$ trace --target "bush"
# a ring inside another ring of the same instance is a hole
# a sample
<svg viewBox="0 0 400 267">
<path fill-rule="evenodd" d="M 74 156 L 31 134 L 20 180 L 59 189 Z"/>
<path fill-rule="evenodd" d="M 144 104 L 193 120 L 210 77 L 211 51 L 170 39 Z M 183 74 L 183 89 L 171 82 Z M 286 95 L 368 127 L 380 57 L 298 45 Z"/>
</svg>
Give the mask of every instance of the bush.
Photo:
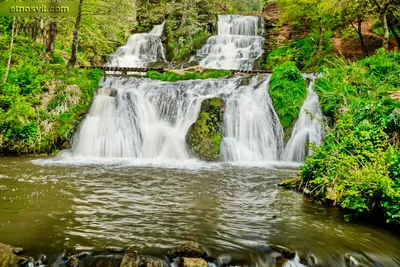
<svg viewBox="0 0 400 267">
<path fill-rule="evenodd" d="M 397 90 L 400 78 L 397 72 L 400 66 L 399 52 L 388 53 L 380 50 L 377 55 L 352 64 L 347 64 L 339 60 L 334 68 L 325 70 L 324 75 L 316 84 L 316 89 L 320 96 L 324 114 L 332 117 L 336 120 L 336 124 L 326 137 L 323 144 L 320 148 L 312 148 L 315 152 L 312 156 L 307 158 L 300 172 L 300 176 L 311 188 L 318 199 L 326 202 L 333 201 L 333 205 L 339 205 L 345 210 L 347 218 L 377 214 L 388 223 L 400 224 L 400 154 L 396 139 L 400 132 L 399 117 L 400 102 L 391 99 L 387 96 L 388 92 Z"/>
<path fill-rule="evenodd" d="M 307 95 L 307 87 L 306 83 L 302 77 L 300 72 L 293 62 L 287 62 L 278 67 L 274 68 L 270 86 L 270 95 L 273 101 L 275 110 L 279 118 L 284 129 L 286 138 L 290 137 L 291 130 L 295 122 L 299 115 L 301 107 Z"/>
</svg>

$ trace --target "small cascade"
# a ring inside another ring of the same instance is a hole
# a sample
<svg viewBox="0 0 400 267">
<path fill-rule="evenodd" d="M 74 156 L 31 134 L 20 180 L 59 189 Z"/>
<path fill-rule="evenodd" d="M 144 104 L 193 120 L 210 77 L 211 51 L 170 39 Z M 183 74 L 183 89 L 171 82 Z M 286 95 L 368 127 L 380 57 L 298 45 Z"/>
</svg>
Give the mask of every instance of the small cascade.
<svg viewBox="0 0 400 267">
<path fill-rule="evenodd" d="M 285 150 L 283 157 L 284 161 L 293 162 L 303 162 L 307 156 L 311 155 L 312 151 L 306 145 L 310 143 L 314 143 L 318 146 L 321 145 L 323 137 L 323 127 L 321 123 L 323 116 L 318 96 L 313 90 L 317 76 L 313 75 L 305 75 L 305 78 L 311 79 L 308 88 L 308 94 L 306 100 L 301 108 L 299 117 L 293 129 L 291 138 L 287 144 Z"/>
<path fill-rule="evenodd" d="M 250 81 L 250 86 L 241 88 L 233 92 L 231 96 L 226 100 L 226 106 L 224 126 L 225 134 L 222 143 L 222 158 L 226 161 L 275 161 L 279 159 L 283 148 L 283 130 L 278 117 L 273 108 L 272 101 L 268 93 L 269 87 L 270 76 L 261 82 L 255 77 Z"/>
<path fill-rule="evenodd" d="M 271 100 L 268 94 L 269 76 L 261 75 L 252 78 L 249 83 L 248 77 L 238 77 L 222 79 L 183 81 L 173 83 L 156 81 L 148 79 L 111 77 L 103 81 L 102 86 L 95 97 L 93 104 L 77 135 L 74 140 L 72 149 L 61 154 L 59 158 L 82 157 L 124 158 L 178 159 L 182 160 L 189 159 L 189 154 L 186 147 L 185 137 L 189 127 L 197 120 L 203 99 L 220 97 L 226 102 L 225 125 L 223 142 L 222 157 L 227 161 L 258 161 L 277 160 L 283 147 L 283 130 L 273 109 Z"/>
<path fill-rule="evenodd" d="M 111 56 L 110 62 L 106 64 L 107 66 L 128 67 L 146 67 L 148 64 L 163 60 L 165 61 L 165 54 L 163 46 L 160 38 L 163 32 L 165 22 L 159 25 L 155 25 L 152 30 L 148 33 L 144 33 L 134 34 L 130 36 L 126 45 L 118 48 Z"/>
<path fill-rule="evenodd" d="M 254 61 L 263 54 L 262 46 L 264 38 L 259 33 L 259 27 L 263 28 L 262 25 L 263 22 L 261 18 L 254 16 L 226 15 L 218 15 L 218 35 L 210 37 L 202 48 L 196 54 L 202 59 L 199 64 L 204 68 L 220 69 L 253 70 Z"/>
</svg>

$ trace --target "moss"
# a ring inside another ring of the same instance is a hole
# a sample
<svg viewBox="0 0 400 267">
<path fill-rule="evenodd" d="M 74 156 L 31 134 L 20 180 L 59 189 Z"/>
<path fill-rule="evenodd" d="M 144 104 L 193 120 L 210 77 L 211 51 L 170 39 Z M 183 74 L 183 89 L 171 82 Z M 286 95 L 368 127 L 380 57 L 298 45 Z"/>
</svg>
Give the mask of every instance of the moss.
<svg viewBox="0 0 400 267">
<path fill-rule="evenodd" d="M 293 62 L 287 62 L 274 69 L 270 85 L 270 95 L 273 101 L 274 107 L 283 127 L 285 134 L 285 140 L 289 140 L 295 122 L 299 115 L 301 107 L 305 100 L 307 95 L 307 87 L 306 83 L 302 77 L 300 72 Z"/>
<path fill-rule="evenodd" d="M 224 103 L 221 98 L 213 98 L 211 99 L 207 99 L 203 101 L 198 120 L 191 126 L 186 136 L 186 140 L 192 155 L 202 160 L 209 161 L 218 161 L 220 158 L 220 147 L 223 135 L 222 133 L 223 125 L 223 119 Z"/>
<path fill-rule="evenodd" d="M 155 71 L 148 71 L 146 74 L 147 77 L 154 80 L 169 81 L 175 82 L 173 81 L 187 80 L 206 79 L 213 78 L 219 78 L 228 76 L 232 75 L 232 72 L 228 70 L 205 70 L 201 72 L 200 71 L 186 72 L 185 72 L 181 75 L 177 73 L 170 71 L 164 73 L 160 73 Z"/>
</svg>

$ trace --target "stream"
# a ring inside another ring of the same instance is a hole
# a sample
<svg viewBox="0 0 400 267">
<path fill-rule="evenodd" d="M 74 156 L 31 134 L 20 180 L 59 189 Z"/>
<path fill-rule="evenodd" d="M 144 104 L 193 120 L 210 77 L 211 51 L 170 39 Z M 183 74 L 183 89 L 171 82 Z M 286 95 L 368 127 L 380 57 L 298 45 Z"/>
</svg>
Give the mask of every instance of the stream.
<svg viewBox="0 0 400 267">
<path fill-rule="evenodd" d="M 276 163 L 241 164 L 235 163 L 204 163 L 192 160 L 186 162 L 178 161 L 149 161 L 134 159 L 100 159 L 84 162 L 75 161 L 61 163 L 48 159 L 21 157 L 19 158 L 0 158 L 0 232 L 1 242 L 22 247 L 30 252 L 56 257 L 67 248 L 82 249 L 104 248 L 108 246 L 128 247 L 133 245 L 144 248 L 150 248 L 151 253 L 160 256 L 160 250 L 172 247 L 189 240 L 198 242 L 217 256 L 226 254 L 243 259 L 255 266 L 267 266 L 263 257 L 263 247 L 270 245 L 281 245 L 296 251 L 301 258 L 311 253 L 326 266 L 345 266 L 344 258 L 347 253 L 361 257 L 374 266 L 400 266 L 400 238 L 385 229 L 365 224 L 346 222 L 338 209 L 327 208 L 315 203 L 298 193 L 281 189 L 277 185 L 280 181 L 295 176 L 298 170 L 295 165 Z"/>
</svg>

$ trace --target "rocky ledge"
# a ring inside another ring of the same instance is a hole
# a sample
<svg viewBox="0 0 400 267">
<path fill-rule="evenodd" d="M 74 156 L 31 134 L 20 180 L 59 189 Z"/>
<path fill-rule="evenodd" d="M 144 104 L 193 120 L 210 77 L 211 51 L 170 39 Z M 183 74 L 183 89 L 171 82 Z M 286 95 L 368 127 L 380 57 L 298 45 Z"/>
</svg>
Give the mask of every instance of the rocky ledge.
<svg viewBox="0 0 400 267">
<path fill-rule="evenodd" d="M 272 266 L 276 267 L 293 266 L 307 266 L 311 267 L 326 266 L 320 263 L 314 255 L 310 254 L 300 257 L 297 252 L 291 250 L 283 246 L 273 245 L 264 246 L 257 248 L 257 257 L 250 257 L 246 259 L 236 256 L 235 253 L 229 254 L 223 254 L 215 258 L 205 249 L 195 242 L 189 242 L 162 252 L 158 257 L 147 255 L 141 255 L 138 250 L 132 247 L 126 249 L 118 248 L 108 248 L 102 251 L 92 251 L 74 250 L 66 252 L 58 257 L 54 262 L 48 262 L 45 255 L 41 255 L 36 261 L 30 256 L 25 254 L 23 249 L 14 247 L 0 243 L 0 267 L 44 267 L 48 266 L 55 267 L 170 267 L 236 267 L 259 266 Z M 373 266 L 371 262 L 359 255 L 347 254 L 343 256 L 343 261 L 348 266 Z M 252 262 L 247 261 L 251 258 Z"/>
</svg>

